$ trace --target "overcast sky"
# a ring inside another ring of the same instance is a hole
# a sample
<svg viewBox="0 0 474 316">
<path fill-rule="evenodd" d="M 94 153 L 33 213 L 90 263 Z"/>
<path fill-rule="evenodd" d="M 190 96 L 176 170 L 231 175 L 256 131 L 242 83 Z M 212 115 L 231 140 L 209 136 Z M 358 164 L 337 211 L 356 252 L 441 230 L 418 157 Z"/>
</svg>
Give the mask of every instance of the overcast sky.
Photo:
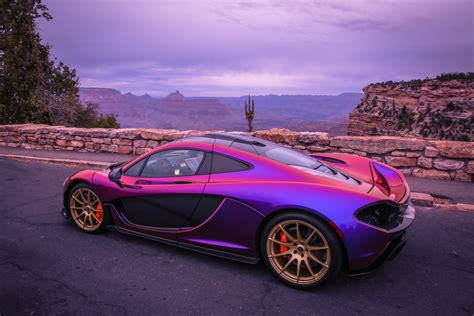
<svg viewBox="0 0 474 316">
<path fill-rule="evenodd" d="M 248 94 L 336 94 L 344 92 L 361 92 L 362 87 L 370 82 L 422 78 L 443 72 L 474 71 L 474 0 L 343 0 L 239 1 L 79 0 L 43 0 L 53 16 L 53 21 L 40 23 L 40 29 L 45 41 L 51 44 L 56 57 L 77 69 L 82 86 L 107 87 L 137 94 L 148 93 L 155 96 L 162 96 L 179 89 L 185 96 L 238 96 Z"/>
</svg>

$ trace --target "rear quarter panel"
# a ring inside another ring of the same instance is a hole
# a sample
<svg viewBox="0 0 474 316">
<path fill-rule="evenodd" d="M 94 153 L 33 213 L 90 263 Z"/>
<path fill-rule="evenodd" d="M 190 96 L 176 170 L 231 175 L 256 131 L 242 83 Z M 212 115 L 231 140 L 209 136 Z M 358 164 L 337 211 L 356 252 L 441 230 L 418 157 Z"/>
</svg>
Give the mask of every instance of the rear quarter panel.
<svg viewBox="0 0 474 316">
<path fill-rule="evenodd" d="M 354 212 L 361 207 L 380 199 L 366 194 L 353 192 L 348 190 L 314 184 L 287 182 L 269 182 L 214 183 L 209 183 L 205 189 L 205 194 L 225 196 L 242 203 L 246 208 L 239 206 L 238 210 L 232 207 L 219 210 L 219 231 L 209 232 L 207 239 L 220 240 L 236 235 L 232 240 L 245 240 L 245 244 L 241 244 L 246 253 L 253 253 L 258 257 L 259 249 L 260 231 L 265 220 L 281 211 L 297 210 L 312 214 L 328 222 L 332 222 L 343 233 L 341 238 L 347 253 L 351 269 L 358 269 L 368 264 L 364 258 L 372 258 L 374 254 L 383 251 L 389 236 L 357 221 L 354 216 Z M 250 239 L 244 236 L 251 235 Z"/>
</svg>

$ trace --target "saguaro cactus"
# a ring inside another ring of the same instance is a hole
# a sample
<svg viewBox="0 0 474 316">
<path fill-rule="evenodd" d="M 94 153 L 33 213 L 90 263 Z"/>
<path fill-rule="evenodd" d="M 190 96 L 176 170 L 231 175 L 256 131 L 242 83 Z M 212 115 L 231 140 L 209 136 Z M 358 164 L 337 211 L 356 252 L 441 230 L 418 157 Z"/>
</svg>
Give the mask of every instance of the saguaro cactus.
<svg viewBox="0 0 474 316">
<path fill-rule="evenodd" d="M 254 100 L 252 98 L 252 101 L 249 94 L 248 101 L 249 102 L 245 101 L 245 112 L 246 118 L 248 122 L 248 132 L 252 132 L 253 130 L 253 122 L 255 110 L 254 104 Z"/>
</svg>

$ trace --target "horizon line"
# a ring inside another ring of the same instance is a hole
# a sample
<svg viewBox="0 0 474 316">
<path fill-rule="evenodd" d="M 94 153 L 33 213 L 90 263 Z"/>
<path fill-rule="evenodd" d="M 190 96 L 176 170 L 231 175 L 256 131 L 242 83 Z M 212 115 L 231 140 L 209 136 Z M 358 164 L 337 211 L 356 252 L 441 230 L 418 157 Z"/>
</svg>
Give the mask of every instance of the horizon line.
<svg viewBox="0 0 474 316">
<path fill-rule="evenodd" d="M 363 91 L 359 92 L 350 91 L 346 91 L 335 94 L 276 94 L 272 93 L 268 94 L 250 94 L 238 95 L 216 96 L 207 95 L 199 96 L 191 95 L 186 97 L 179 89 L 171 92 L 166 95 L 157 95 L 151 94 L 147 92 L 140 94 L 133 92 L 129 91 L 125 92 L 116 88 L 105 87 L 89 86 L 79 86 L 80 89 L 103 89 L 114 90 L 118 92 L 122 95 L 131 94 L 135 96 L 149 96 L 153 98 L 165 98 L 169 95 L 178 92 L 182 94 L 186 98 L 238 98 L 251 96 L 252 97 L 257 97 L 276 96 L 280 97 L 285 96 L 329 96 L 334 97 L 339 96 L 345 94 L 363 94 Z"/>
</svg>

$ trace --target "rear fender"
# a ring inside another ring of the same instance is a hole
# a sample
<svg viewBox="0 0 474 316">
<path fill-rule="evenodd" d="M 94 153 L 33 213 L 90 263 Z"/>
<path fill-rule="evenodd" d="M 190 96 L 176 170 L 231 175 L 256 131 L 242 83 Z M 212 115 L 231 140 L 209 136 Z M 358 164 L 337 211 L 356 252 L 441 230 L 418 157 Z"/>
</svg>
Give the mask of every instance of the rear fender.
<svg viewBox="0 0 474 316">
<path fill-rule="evenodd" d="M 322 161 L 327 164 L 334 167 L 343 173 L 348 175 L 363 182 L 373 185 L 374 183 L 372 175 L 372 171 L 370 165 L 373 160 L 368 158 L 355 155 L 346 154 L 338 153 L 319 153 L 310 155 L 310 156 Z"/>
</svg>

